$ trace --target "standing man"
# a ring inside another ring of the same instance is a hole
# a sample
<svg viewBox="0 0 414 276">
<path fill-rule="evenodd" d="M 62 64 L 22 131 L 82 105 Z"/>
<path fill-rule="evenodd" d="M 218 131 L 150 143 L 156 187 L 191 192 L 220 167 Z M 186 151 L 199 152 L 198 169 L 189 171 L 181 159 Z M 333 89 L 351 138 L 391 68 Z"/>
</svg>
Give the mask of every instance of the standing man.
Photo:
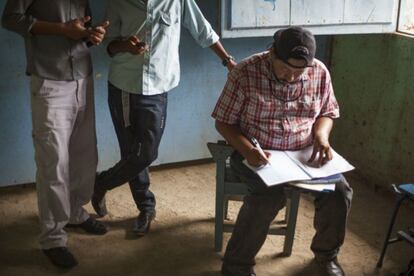
<svg viewBox="0 0 414 276">
<path fill-rule="evenodd" d="M 95 190 L 92 203 L 98 215 L 103 216 L 107 213 L 104 196 L 107 191 L 128 182 L 133 196 L 140 213 L 135 223 L 133 231 L 138 235 L 143 235 L 149 231 L 151 221 L 155 218 L 155 196 L 149 189 L 150 183 L 148 167 L 157 157 L 159 144 L 165 128 L 167 105 L 167 92 L 178 85 L 180 77 L 179 52 L 179 44 L 182 25 L 189 30 L 191 34 L 201 47 L 210 47 L 222 61 L 223 65 L 231 70 L 236 64 L 233 58 L 223 49 L 218 36 L 204 17 L 194 0 L 139 0 L 135 1 L 119 0 L 110 0 L 107 9 L 107 17 L 112 26 L 108 29 L 108 37 L 112 38 L 108 45 L 107 50 L 112 59 L 109 74 L 108 101 L 121 152 L 121 159 L 116 165 L 101 173 L 97 178 Z"/>
<path fill-rule="evenodd" d="M 334 94 L 329 73 L 323 63 L 314 58 L 316 48 L 315 39 L 310 32 L 299 27 L 292 27 L 275 32 L 272 48 L 268 51 L 251 56 L 239 64 L 229 75 L 225 86 L 212 115 L 216 120 L 216 127 L 219 132 L 237 151 L 231 158 L 231 168 L 251 187 L 251 194 L 245 197 L 236 222 L 235 228 L 226 249 L 222 270 L 223 275 L 255 275 L 253 269 L 256 255 L 265 241 L 270 224 L 286 201 L 283 188 L 279 186 L 267 187 L 260 178 L 242 163 L 243 158 L 252 166 L 265 165 L 270 154 L 265 152 L 265 157 L 249 140 L 255 137 L 263 148 L 277 150 L 296 150 L 313 145 L 313 151 L 310 162 L 316 158 L 321 165 L 332 159 L 329 138 L 334 119 L 339 117 L 339 109 Z M 352 190 L 343 177 L 341 182 L 336 183 L 335 191 L 330 193 L 315 193 L 315 213 L 314 224 L 316 231 L 311 247 L 317 262 L 328 275 L 345 275 L 337 260 L 338 251 L 344 240 L 347 218 L 351 203 Z"/>
<path fill-rule="evenodd" d="M 37 170 L 36 179 L 39 213 L 41 227 L 40 244 L 43 251 L 56 266 L 70 268 L 76 265 L 77 261 L 66 247 L 67 237 L 64 227 L 79 227 L 89 233 L 101 235 L 107 232 L 103 224 L 91 218 L 83 206 L 88 203 L 92 195 L 97 162 L 92 66 L 88 44 L 100 44 L 104 37 L 108 21 L 93 28 L 89 25 L 91 19 L 88 1 L 82 0 L 8 0 L 2 18 L 2 26 L 21 35 L 25 39 L 27 66 L 27 74 L 31 76 L 30 88 L 34 146 Z"/>
</svg>

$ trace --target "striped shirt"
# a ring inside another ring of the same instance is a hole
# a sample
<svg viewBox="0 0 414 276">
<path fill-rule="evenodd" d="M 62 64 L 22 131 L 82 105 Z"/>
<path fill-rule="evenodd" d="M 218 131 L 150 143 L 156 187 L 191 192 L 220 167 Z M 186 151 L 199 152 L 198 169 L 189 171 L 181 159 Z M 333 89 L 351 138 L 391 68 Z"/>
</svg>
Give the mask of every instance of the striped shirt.
<svg viewBox="0 0 414 276">
<path fill-rule="evenodd" d="M 314 58 L 314 66 L 306 70 L 296 82 L 287 84 L 279 82 L 273 73 L 271 53 L 267 51 L 252 56 L 244 60 L 230 73 L 226 84 L 212 114 L 216 120 L 227 124 L 238 125 L 245 137 L 255 137 L 264 149 L 285 150 L 294 150 L 303 148 L 313 143 L 312 127 L 315 122 L 319 117 L 329 117 L 333 119 L 339 117 L 339 108 L 332 87 L 330 75 L 323 63 Z"/>
</svg>

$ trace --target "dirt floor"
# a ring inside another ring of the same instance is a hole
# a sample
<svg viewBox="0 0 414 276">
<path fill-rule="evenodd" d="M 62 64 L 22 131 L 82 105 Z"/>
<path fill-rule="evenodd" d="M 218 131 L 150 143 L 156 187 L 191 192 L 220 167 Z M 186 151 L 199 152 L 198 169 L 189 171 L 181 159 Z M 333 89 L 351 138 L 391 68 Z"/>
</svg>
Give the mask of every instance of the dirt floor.
<svg viewBox="0 0 414 276">
<path fill-rule="evenodd" d="M 214 164 L 201 165 L 159 170 L 151 172 L 152 188 L 157 198 L 157 217 L 149 234 L 141 238 L 135 237 L 131 231 L 137 212 L 127 184 L 112 191 L 108 195 L 109 215 L 103 219 L 111 230 L 104 236 L 91 236 L 78 231 L 69 231 L 69 240 L 68 245 L 77 258 L 80 264 L 70 271 L 63 271 L 53 267 L 39 249 L 37 239 L 39 232 L 36 197 L 34 186 L 5 188 L 0 189 L 0 275 L 195 275 L 219 275 L 222 253 L 215 253 L 213 249 L 214 225 L 215 169 Z M 348 179 L 354 189 L 354 199 L 345 242 L 338 258 L 348 275 L 395 275 L 406 267 L 409 260 L 414 257 L 414 249 L 405 243 L 391 245 L 387 253 L 383 269 L 376 271 L 375 266 L 384 237 L 386 226 L 390 217 L 390 209 L 394 203 L 392 195 L 376 193 L 355 176 L 348 174 Z M 301 200 L 293 253 L 291 257 L 278 257 L 282 249 L 283 237 L 269 236 L 257 259 L 256 271 L 258 275 L 322 275 L 313 262 L 313 255 L 309 248 L 314 231 L 312 226 L 313 212 L 312 197 L 304 195 Z M 400 213 L 397 228 L 405 228 L 412 220 L 413 209 L 409 206 L 404 206 Z M 236 217 L 240 202 L 235 202 L 230 205 L 230 219 Z M 230 234 L 225 234 L 226 243 Z M 92 208 L 88 204 L 87 209 L 92 212 Z"/>
</svg>

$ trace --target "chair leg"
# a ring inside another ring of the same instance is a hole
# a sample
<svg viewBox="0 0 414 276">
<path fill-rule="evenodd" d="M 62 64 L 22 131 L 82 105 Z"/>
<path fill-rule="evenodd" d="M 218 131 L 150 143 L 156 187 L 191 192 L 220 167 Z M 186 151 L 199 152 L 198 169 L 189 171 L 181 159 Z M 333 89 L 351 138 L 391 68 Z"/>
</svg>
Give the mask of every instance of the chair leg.
<svg viewBox="0 0 414 276">
<path fill-rule="evenodd" d="M 225 220 L 229 220 L 228 214 L 228 210 L 229 200 L 226 196 L 224 199 L 224 218 Z"/>
<path fill-rule="evenodd" d="M 219 166 L 218 164 L 217 168 L 216 189 L 216 195 L 215 218 L 215 243 L 214 248 L 216 252 L 218 252 L 222 250 L 223 237 L 223 231 L 224 209 L 224 166 Z"/>
<path fill-rule="evenodd" d="M 379 260 L 378 259 L 377 267 L 380 268 L 381 268 L 383 264 L 383 260 L 388 246 L 389 244 L 390 235 L 391 235 L 396 218 L 398 211 L 402 202 L 406 197 L 404 196 L 399 196 L 395 205 L 394 210 L 393 210 L 391 219 L 387 232 L 384 243 Z"/>
<path fill-rule="evenodd" d="M 300 198 L 300 191 L 294 189 L 291 191 L 290 198 L 290 203 L 288 209 L 288 216 L 286 219 L 287 226 L 286 230 L 286 234 L 284 243 L 283 254 L 285 256 L 290 256 L 292 252 L 293 245 L 296 225 L 298 210 Z"/>
<path fill-rule="evenodd" d="M 284 220 L 283 222 L 287 224 L 290 212 L 291 203 L 291 199 L 289 198 L 288 197 L 286 201 L 285 214 Z"/>
<path fill-rule="evenodd" d="M 224 212 L 223 207 L 223 203 L 222 198 L 216 198 L 216 204 L 215 223 L 215 245 L 214 247 L 216 252 L 218 252 L 222 250 L 223 235 L 223 216 Z"/>
</svg>

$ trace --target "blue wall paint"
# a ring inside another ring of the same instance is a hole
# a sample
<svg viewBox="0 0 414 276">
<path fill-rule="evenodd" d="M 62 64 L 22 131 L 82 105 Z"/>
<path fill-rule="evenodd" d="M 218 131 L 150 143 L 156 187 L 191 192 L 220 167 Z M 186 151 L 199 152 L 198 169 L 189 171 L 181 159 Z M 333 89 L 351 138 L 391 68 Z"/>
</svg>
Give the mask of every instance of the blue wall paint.
<svg viewBox="0 0 414 276">
<path fill-rule="evenodd" d="M 219 136 L 214 129 L 214 123 L 210 116 L 212 110 L 225 82 L 227 74 L 225 69 L 211 50 L 199 48 L 187 31 L 183 30 L 180 49 L 181 61 L 181 82 L 179 87 L 170 92 L 166 130 L 160 146 L 159 159 L 153 164 L 162 164 L 210 157 L 205 142 L 218 140 Z M 0 53 L 1 57 L 0 70 L 0 117 L 2 128 L 0 132 L 0 186 L 34 182 L 35 172 L 34 154 L 31 137 L 30 99 L 28 91 L 29 78 L 24 75 L 25 63 L 23 43 L 22 39 L 15 34 L 0 28 Z M 92 53 L 94 62 L 96 114 L 99 156 L 99 169 L 106 168 L 118 161 L 119 155 L 118 146 L 107 105 L 107 86 L 106 79 L 109 60 L 103 47 L 94 47 Z M 223 41 L 225 48 L 239 60 L 252 54 L 266 49 L 270 42 L 270 38 L 243 38 Z M 218 29 L 218 0 L 214 1 L 197 1 L 206 17 L 216 30 Z M 99 21 L 103 16 L 106 1 L 98 0 L 91 0 L 95 22 Z M 318 37 L 318 56 L 324 60 L 327 52 L 327 37 Z M 0 7 L 2 11 L 6 0 L 0 0 Z"/>
</svg>

